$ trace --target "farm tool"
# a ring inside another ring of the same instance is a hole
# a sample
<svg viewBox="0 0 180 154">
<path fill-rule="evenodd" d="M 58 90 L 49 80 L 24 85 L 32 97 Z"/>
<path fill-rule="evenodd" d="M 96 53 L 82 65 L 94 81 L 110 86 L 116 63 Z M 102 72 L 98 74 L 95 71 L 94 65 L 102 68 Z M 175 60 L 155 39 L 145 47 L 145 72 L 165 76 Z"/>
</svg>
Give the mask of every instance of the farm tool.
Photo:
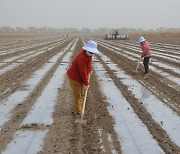
<svg viewBox="0 0 180 154">
<path fill-rule="evenodd" d="M 137 61 L 136 72 L 137 74 L 138 70 L 140 63 L 143 59 L 142 57 L 141 59 L 138 59 Z"/>
<path fill-rule="evenodd" d="M 138 62 L 136 69 L 136 72 L 138 72 L 138 68 L 140 63 L 139 59 Z"/>
<path fill-rule="evenodd" d="M 85 91 L 85 93 L 82 106 L 81 117 L 78 119 L 76 119 L 76 123 L 80 123 L 83 124 L 81 123 L 86 124 L 87 122 L 87 120 L 84 120 L 84 115 L 86 102 L 87 94 L 89 87 L 87 87 Z M 89 82 L 90 80 L 90 73 L 89 75 Z"/>
</svg>

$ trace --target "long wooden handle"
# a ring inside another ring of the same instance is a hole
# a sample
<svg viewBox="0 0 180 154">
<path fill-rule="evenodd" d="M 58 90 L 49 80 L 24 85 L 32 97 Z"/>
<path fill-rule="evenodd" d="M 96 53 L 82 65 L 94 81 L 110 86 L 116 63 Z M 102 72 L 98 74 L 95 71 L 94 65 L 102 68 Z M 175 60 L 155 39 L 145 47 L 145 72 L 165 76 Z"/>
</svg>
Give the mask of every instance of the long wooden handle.
<svg viewBox="0 0 180 154">
<path fill-rule="evenodd" d="M 81 122 L 82 122 L 84 114 L 85 106 L 86 102 L 87 94 L 89 87 L 85 90 L 85 93 L 83 103 L 81 115 Z M 89 82 L 90 80 L 90 73 L 89 75 Z"/>
<path fill-rule="evenodd" d="M 85 92 L 83 103 L 82 110 L 82 115 L 84 115 L 84 113 L 86 101 L 88 88 L 87 88 Z"/>
<path fill-rule="evenodd" d="M 139 60 L 136 68 L 136 73 L 139 66 L 140 63 Z"/>
</svg>

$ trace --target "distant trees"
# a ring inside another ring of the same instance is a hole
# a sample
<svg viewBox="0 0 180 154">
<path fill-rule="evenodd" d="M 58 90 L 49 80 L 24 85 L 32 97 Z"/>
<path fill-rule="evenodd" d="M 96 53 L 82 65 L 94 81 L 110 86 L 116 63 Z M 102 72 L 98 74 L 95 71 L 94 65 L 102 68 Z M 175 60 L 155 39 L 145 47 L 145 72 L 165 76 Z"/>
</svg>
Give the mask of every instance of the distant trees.
<svg viewBox="0 0 180 154">
<path fill-rule="evenodd" d="M 82 28 L 81 31 L 81 33 L 86 34 L 92 34 L 92 30 L 89 28 Z"/>
<path fill-rule="evenodd" d="M 31 33 L 54 33 L 58 34 L 56 33 L 63 34 L 76 34 L 80 32 L 77 28 L 64 28 L 60 29 L 56 28 L 42 27 L 38 28 L 33 26 L 26 28 L 18 27 L 12 28 L 14 27 L 3 26 L 5 27 L 0 27 L 0 32 L 16 32 Z"/>
<path fill-rule="evenodd" d="M 56 34 L 64 35 L 71 34 L 104 34 L 102 35 L 108 34 L 113 32 L 114 28 L 101 28 L 96 29 L 84 28 L 80 29 L 69 27 L 71 28 L 56 28 L 42 27 L 38 28 L 33 26 L 27 28 L 19 27 L 15 27 L 15 28 L 7 26 L 2 26 L 4 27 L 0 27 L 0 32 L 10 32 L 27 33 L 39 33 Z M 155 29 L 145 30 L 141 28 L 136 29 L 134 28 L 129 28 L 123 27 L 121 28 L 115 28 L 115 29 L 119 31 L 120 34 L 138 33 L 149 32 L 180 32 L 180 28 L 166 28 L 162 27 Z"/>
</svg>

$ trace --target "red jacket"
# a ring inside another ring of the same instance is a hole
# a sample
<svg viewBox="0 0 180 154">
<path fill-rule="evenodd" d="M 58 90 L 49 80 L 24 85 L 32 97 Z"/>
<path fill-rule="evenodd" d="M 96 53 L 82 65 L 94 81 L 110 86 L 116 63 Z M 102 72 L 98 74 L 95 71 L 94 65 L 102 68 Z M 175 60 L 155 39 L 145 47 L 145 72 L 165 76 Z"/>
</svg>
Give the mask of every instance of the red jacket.
<svg viewBox="0 0 180 154">
<path fill-rule="evenodd" d="M 82 49 L 77 55 L 72 63 L 72 64 L 68 70 L 67 71 L 67 75 L 73 80 L 83 84 L 86 86 L 89 84 L 88 78 L 88 74 L 92 71 L 92 57 L 87 55 L 86 54 L 86 50 Z"/>
<path fill-rule="evenodd" d="M 142 52 L 141 57 L 148 57 L 152 56 L 152 51 L 151 53 L 149 42 L 145 41 L 141 47 L 142 47 Z"/>
</svg>

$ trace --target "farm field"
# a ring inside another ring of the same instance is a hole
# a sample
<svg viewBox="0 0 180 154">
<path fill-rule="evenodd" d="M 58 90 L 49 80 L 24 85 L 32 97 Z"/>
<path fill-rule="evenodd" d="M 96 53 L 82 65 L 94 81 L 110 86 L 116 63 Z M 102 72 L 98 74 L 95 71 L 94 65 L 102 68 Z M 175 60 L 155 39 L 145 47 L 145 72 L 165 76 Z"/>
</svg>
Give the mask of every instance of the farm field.
<svg viewBox="0 0 180 154">
<path fill-rule="evenodd" d="M 137 42 L 138 37 L 134 36 L 130 37 L 130 40 L 120 40 L 116 41 L 104 40 L 102 36 L 69 36 L 71 37 L 33 35 L 29 36 L 24 35 L 12 36 L 9 35 L 5 37 L 0 34 L 0 153 L 7 154 L 31 154 L 38 153 L 47 154 L 58 153 L 67 154 L 82 154 L 86 153 L 93 154 L 99 153 L 116 154 L 122 153 L 127 154 L 135 154 L 144 153 L 148 154 L 157 153 L 180 153 L 180 43 L 180 37 L 160 36 L 149 36 L 149 41 L 153 52 L 153 56 L 150 62 L 150 73 L 149 78 L 145 80 L 143 77 L 144 67 L 140 60 L 141 50 Z M 75 56 L 85 43 L 86 41 L 92 39 L 98 43 L 100 54 L 93 57 L 93 72 L 91 76 L 90 85 L 87 96 L 86 111 L 87 124 L 76 124 L 75 119 L 72 93 L 66 75 L 66 71 Z M 139 61 L 140 63 L 138 70 L 135 69 Z"/>
</svg>

